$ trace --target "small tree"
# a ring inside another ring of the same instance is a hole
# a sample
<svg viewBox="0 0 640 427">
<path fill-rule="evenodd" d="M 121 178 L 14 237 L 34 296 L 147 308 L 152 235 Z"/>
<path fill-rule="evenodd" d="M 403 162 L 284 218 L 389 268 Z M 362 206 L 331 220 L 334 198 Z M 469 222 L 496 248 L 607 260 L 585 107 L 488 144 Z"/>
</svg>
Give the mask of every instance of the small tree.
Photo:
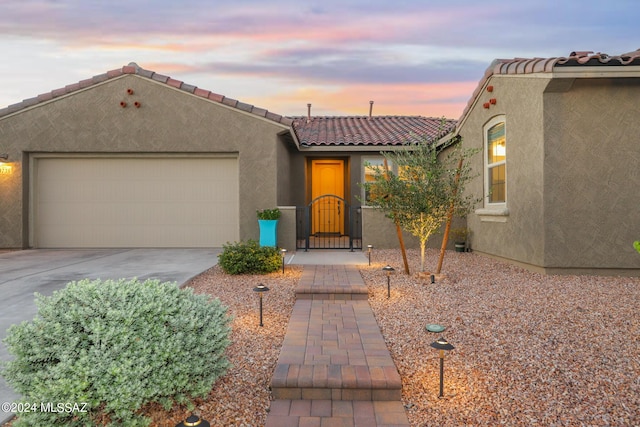
<svg viewBox="0 0 640 427">
<path fill-rule="evenodd" d="M 472 201 L 464 197 L 460 189 L 470 178 L 469 168 L 463 165 L 463 170 L 456 166 L 458 160 L 470 157 L 475 152 L 456 148 L 444 159 L 439 159 L 440 151 L 434 143 L 424 142 L 418 145 L 406 146 L 398 151 L 383 153 L 386 159 L 398 166 L 398 173 L 388 172 L 388 176 L 379 168 L 374 167 L 374 181 L 364 184 L 369 191 L 371 205 L 385 211 L 387 216 L 397 221 L 402 227 L 420 240 L 421 258 L 421 271 L 425 270 L 425 250 L 428 239 L 437 232 L 445 221 L 453 206 L 457 214 L 469 209 Z"/>
</svg>

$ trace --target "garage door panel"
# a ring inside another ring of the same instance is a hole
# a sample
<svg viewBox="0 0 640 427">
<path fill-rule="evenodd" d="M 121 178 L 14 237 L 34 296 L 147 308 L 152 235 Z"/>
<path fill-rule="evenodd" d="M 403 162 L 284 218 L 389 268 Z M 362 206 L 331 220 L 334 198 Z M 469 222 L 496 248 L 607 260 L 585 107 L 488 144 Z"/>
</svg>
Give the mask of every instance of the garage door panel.
<svg viewBox="0 0 640 427">
<path fill-rule="evenodd" d="M 226 242 L 239 239 L 238 213 L 239 209 L 238 163 L 236 158 L 42 158 L 37 160 L 34 187 L 34 245 L 40 247 L 218 247 Z"/>
</svg>

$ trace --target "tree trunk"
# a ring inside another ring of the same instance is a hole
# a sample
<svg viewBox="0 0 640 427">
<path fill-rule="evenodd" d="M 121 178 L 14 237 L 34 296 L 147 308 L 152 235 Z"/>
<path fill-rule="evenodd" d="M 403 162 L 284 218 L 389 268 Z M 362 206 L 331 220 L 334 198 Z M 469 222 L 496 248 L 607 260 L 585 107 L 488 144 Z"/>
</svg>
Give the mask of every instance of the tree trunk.
<svg viewBox="0 0 640 427">
<path fill-rule="evenodd" d="M 449 234 L 455 206 L 455 199 L 457 195 L 459 179 L 463 163 L 463 158 L 461 157 L 459 161 L 454 183 L 453 195 L 451 205 L 448 212 L 446 224 L 438 263 L 436 271 L 436 274 L 440 274 L 441 271 Z"/>
<path fill-rule="evenodd" d="M 395 213 L 393 213 L 395 226 L 403 259 L 405 272 L 408 275 L 410 275 L 410 272 L 404 243 L 401 228 L 397 219 Z M 383 162 L 385 170 L 385 178 L 389 181 L 388 173 L 389 169 L 388 167 L 388 163 L 386 158 L 384 158 Z"/>
</svg>

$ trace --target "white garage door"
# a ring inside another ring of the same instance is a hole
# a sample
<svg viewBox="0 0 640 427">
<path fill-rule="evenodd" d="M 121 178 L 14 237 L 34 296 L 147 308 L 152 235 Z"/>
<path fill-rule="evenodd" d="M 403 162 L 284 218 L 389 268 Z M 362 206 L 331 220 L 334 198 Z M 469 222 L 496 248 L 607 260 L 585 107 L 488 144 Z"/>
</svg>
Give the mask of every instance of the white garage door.
<svg viewBox="0 0 640 427">
<path fill-rule="evenodd" d="M 36 159 L 34 176 L 33 245 L 40 248 L 113 247 L 219 247 L 226 242 L 239 240 L 238 212 L 239 208 L 238 163 L 237 158 L 211 158 L 105 157 L 89 158 L 76 157 L 72 158 L 40 158 Z"/>
</svg>

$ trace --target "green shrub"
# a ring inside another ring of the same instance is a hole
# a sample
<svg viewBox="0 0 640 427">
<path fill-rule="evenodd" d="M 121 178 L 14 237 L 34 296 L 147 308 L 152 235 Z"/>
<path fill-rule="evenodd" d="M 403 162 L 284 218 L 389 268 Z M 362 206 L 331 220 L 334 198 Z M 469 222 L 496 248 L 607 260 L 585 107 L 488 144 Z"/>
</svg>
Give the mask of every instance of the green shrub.
<svg viewBox="0 0 640 427">
<path fill-rule="evenodd" d="M 192 406 L 192 398 L 206 396 L 219 376 L 230 366 L 224 354 L 228 345 L 229 323 L 225 307 L 216 299 L 210 301 L 206 295 L 195 295 L 192 289 L 179 289 L 175 284 L 149 280 L 141 283 L 137 280 L 86 280 L 72 282 L 49 297 L 36 294 L 37 315 L 32 321 L 12 326 L 4 342 L 15 359 L 6 363 L 2 373 L 10 385 L 23 396 L 21 402 L 37 402 L 38 411 L 20 414 L 14 426 L 96 426 L 96 420 L 109 418 L 112 426 L 147 426 L 151 421 L 139 413 L 144 404 L 158 401 L 168 410 L 175 402 Z M 41 412 L 40 402 L 87 404 L 87 412 Z"/>
<path fill-rule="evenodd" d="M 281 216 L 281 212 L 278 207 L 277 208 L 271 209 L 257 210 L 257 216 L 259 220 L 278 220 Z"/>
<path fill-rule="evenodd" d="M 245 242 L 226 243 L 223 247 L 223 252 L 218 257 L 221 268 L 228 274 L 264 274 L 276 271 L 282 266 L 282 260 L 278 249 L 273 247 L 261 247 L 257 241 L 253 240 L 249 240 Z"/>
</svg>

